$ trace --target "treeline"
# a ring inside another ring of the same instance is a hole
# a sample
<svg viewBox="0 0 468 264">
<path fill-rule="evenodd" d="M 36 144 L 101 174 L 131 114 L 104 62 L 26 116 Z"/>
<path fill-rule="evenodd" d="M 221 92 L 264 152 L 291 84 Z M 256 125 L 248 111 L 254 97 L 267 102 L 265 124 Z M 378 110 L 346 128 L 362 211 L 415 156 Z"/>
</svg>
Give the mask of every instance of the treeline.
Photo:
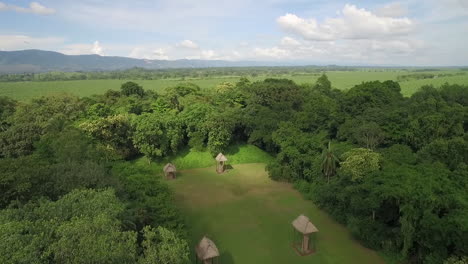
<svg viewBox="0 0 468 264">
<path fill-rule="evenodd" d="M 136 248 L 135 259 L 157 259 L 164 255 L 164 231 L 175 237 L 168 240 L 182 258 L 163 263 L 184 263 L 187 249 L 183 239 L 184 228 L 167 187 L 147 171 L 126 161 L 143 154 L 151 161 L 156 161 L 187 147 L 208 150 L 214 155 L 236 142 L 246 142 L 256 145 L 277 157 L 266 167 L 272 179 L 293 182 L 302 193 L 350 229 L 353 235 L 368 247 L 392 253 L 408 263 L 455 263 L 468 254 L 468 174 L 468 145 L 467 140 L 468 86 L 446 85 L 439 88 L 425 86 L 409 98 L 402 97 L 398 83 L 392 81 L 363 83 L 345 91 L 334 89 L 325 74 L 315 84 L 299 85 L 288 79 L 269 79 L 253 82 L 245 78 L 236 83 L 223 83 L 211 90 L 201 90 L 198 86 L 188 83 L 166 89 L 163 95 L 147 90 L 133 82 L 124 83 L 119 91 L 111 90 L 104 94 L 80 99 L 72 96 L 43 97 L 24 105 L 4 97 L 0 101 L 0 164 L 6 173 L 0 173 L 4 196 L 0 216 L 0 230 L 8 230 L 9 243 L 0 245 L 7 252 L 20 252 L 16 257 L 40 252 L 49 261 L 61 262 L 72 255 L 61 256 L 73 242 L 66 240 L 77 234 L 84 236 L 83 241 L 107 236 L 128 237 L 112 241 L 127 241 L 137 237 L 136 243 L 117 245 L 122 248 Z M 104 216 L 115 221 L 115 234 L 97 233 L 91 238 L 78 231 L 81 226 L 99 224 L 98 215 L 88 216 L 77 209 L 84 218 L 66 215 L 52 229 L 24 232 L 20 224 L 45 220 L 40 206 L 61 206 L 76 193 L 87 188 L 83 196 L 101 195 L 114 197 L 125 204 Z M 54 234 L 45 242 L 33 244 L 24 234 L 40 234 Z M 108 251 L 105 247 L 86 248 L 84 241 L 79 249 L 83 255 L 101 254 L 93 250 Z M 147 236 L 156 237 L 153 243 L 147 242 Z M 162 225 L 165 231 L 157 230 Z"/>
<path fill-rule="evenodd" d="M 314 75 L 319 75 L 323 72 L 328 71 L 387 71 L 392 69 L 378 68 L 369 69 L 356 67 L 336 66 L 300 66 L 294 67 L 290 67 L 224 67 L 193 69 L 192 68 L 182 69 L 159 69 L 155 70 L 140 68 L 134 68 L 126 70 L 118 71 L 86 72 L 54 72 L 38 73 L 8 74 L 0 75 L 0 82 L 38 81 L 58 81 L 81 80 L 117 79 L 126 80 L 148 80 L 171 79 L 193 79 L 219 77 L 245 77 L 268 76 Z"/>
<path fill-rule="evenodd" d="M 416 80 L 427 79 L 431 79 L 445 77 L 452 77 L 457 76 L 466 75 L 466 72 L 458 72 L 454 73 L 416 73 L 405 75 L 401 75 L 397 76 L 397 80 L 398 82 L 405 81 Z"/>
</svg>

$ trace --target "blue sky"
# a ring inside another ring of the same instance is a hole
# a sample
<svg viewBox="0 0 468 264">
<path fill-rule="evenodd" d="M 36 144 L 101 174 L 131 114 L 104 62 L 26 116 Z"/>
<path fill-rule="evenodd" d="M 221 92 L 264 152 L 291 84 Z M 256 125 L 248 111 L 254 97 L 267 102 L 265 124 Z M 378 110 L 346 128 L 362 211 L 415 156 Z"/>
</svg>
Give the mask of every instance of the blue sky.
<svg viewBox="0 0 468 264">
<path fill-rule="evenodd" d="M 306 63 L 352 65 L 356 64 L 389 65 L 468 65 L 468 0 L 350 1 L 298 0 L 191 0 L 128 1 L 118 0 L 109 1 L 95 0 L 45 0 L 38 2 L 18 0 L 0 0 L 0 50 L 40 49 L 57 51 L 68 54 L 98 54 L 106 56 L 125 56 L 150 59 L 210 59 L 302 62 Z"/>
</svg>

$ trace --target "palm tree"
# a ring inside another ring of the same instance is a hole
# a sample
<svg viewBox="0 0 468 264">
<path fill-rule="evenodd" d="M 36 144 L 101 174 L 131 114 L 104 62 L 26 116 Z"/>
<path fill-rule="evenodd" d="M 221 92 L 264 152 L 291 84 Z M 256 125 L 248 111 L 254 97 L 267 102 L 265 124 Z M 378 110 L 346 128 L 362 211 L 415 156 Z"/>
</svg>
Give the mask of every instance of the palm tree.
<svg viewBox="0 0 468 264">
<path fill-rule="evenodd" d="M 322 158 L 322 171 L 327 178 L 328 183 L 330 179 L 330 176 L 332 176 L 336 174 L 336 166 L 339 161 L 333 153 L 331 147 L 331 143 L 329 140 L 328 147 L 328 148 L 323 151 Z"/>
</svg>

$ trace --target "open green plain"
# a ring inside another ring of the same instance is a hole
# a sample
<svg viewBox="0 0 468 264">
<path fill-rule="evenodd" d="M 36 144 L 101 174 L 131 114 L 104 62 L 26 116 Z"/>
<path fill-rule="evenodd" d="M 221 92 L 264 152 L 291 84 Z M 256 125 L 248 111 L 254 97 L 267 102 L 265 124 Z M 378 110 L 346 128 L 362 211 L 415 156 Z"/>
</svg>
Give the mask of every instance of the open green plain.
<svg viewBox="0 0 468 264">
<path fill-rule="evenodd" d="M 148 80 L 120 80 L 116 79 L 106 80 L 88 80 L 66 81 L 28 82 L 0 82 L 0 96 L 7 96 L 21 101 L 25 101 L 38 96 L 66 93 L 81 96 L 89 96 L 95 94 L 102 94 L 109 89 L 118 90 L 121 84 L 127 81 L 134 81 L 143 86 L 144 89 L 160 91 L 183 82 L 192 82 L 204 89 L 210 89 L 222 82 L 237 82 L 240 76 L 228 76 L 226 77 L 213 77 L 198 79 L 170 79 Z M 377 80 L 383 81 L 388 80 L 396 80 L 399 75 L 411 74 L 411 72 L 402 70 L 382 71 L 363 71 L 335 71 L 327 72 L 333 87 L 344 90 L 348 89 L 363 82 Z M 439 86 L 445 83 L 468 85 L 468 74 L 459 75 L 428 79 L 404 81 L 400 82 L 403 95 L 409 96 L 419 89 L 421 86 L 431 84 L 435 86 Z M 314 83 L 321 74 L 317 73 L 316 74 L 278 75 L 271 76 L 263 75 L 248 78 L 253 81 L 268 78 L 287 78 L 293 80 L 298 84 L 309 83 Z M 417 73 L 456 73 L 460 71 L 453 69 L 452 71 L 424 72 Z"/>
<path fill-rule="evenodd" d="M 290 184 L 272 181 L 268 177 L 263 163 L 253 163 L 249 164 L 233 164 L 232 169 L 223 174 L 216 174 L 214 166 L 206 168 L 182 170 L 178 172 L 178 178 L 169 182 L 176 195 L 176 201 L 180 206 L 186 218 L 190 231 L 191 247 L 193 247 L 204 234 L 213 239 L 220 251 L 220 263 L 227 264 L 237 263 L 252 264 L 266 263 L 271 264 L 283 264 L 318 263 L 322 264 L 347 263 L 374 264 L 384 263 L 377 253 L 362 246 L 351 238 L 348 231 L 309 201 L 305 200 Z M 307 215 L 319 230 L 316 240 L 316 254 L 302 257 L 296 254 L 291 245 L 291 238 L 292 230 L 291 221 L 301 213 Z"/>
</svg>

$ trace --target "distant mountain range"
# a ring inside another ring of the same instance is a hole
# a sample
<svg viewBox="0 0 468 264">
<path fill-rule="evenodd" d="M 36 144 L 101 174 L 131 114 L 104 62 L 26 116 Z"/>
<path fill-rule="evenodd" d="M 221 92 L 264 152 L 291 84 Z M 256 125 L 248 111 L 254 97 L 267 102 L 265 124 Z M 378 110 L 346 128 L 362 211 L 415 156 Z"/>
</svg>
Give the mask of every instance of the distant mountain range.
<svg viewBox="0 0 468 264">
<path fill-rule="evenodd" d="M 200 60 L 190 60 L 186 59 L 176 60 L 156 60 L 138 59 L 125 57 L 90 55 L 67 55 L 57 52 L 38 50 L 23 50 L 19 51 L 0 51 L 0 74 L 11 73 L 33 73 L 55 71 L 63 71 L 67 72 L 78 71 L 105 71 L 122 70 L 137 67 L 152 69 L 185 68 L 233 67 L 264 66 L 289 66 L 284 63 L 245 61 Z"/>
</svg>

